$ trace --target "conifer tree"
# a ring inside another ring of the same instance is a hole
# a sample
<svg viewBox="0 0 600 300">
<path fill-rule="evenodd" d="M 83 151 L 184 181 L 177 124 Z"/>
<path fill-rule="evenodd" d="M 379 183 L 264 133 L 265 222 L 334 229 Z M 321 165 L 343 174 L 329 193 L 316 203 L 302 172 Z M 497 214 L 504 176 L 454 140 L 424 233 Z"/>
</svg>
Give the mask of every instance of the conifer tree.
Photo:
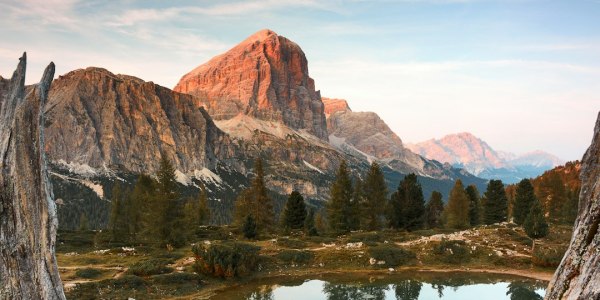
<svg viewBox="0 0 600 300">
<path fill-rule="evenodd" d="M 460 229 L 464 229 L 470 227 L 470 220 L 469 211 L 470 201 L 465 191 L 461 180 L 457 180 L 453 188 L 450 192 L 448 202 L 445 213 L 446 217 L 446 226 L 449 228 Z"/>
<path fill-rule="evenodd" d="M 318 235 L 318 233 L 317 228 L 315 222 L 315 213 L 314 209 L 309 209 L 304 224 L 304 230 L 307 235 L 312 236 Z"/>
<path fill-rule="evenodd" d="M 387 188 L 383 173 L 379 165 L 375 162 L 373 162 L 367 174 L 364 184 L 362 184 L 362 188 L 364 196 L 364 199 L 362 207 L 362 224 L 364 224 L 363 229 L 370 230 L 376 230 L 380 229 L 383 221 L 387 196 Z"/>
<path fill-rule="evenodd" d="M 161 212 L 157 210 L 155 193 L 156 191 L 156 182 L 149 176 L 141 173 L 138 178 L 129 199 L 131 210 L 129 210 L 129 228 L 132 242 L 136 243 L 140 238 L 147 241 L 153 241 L 159 232 L 155 221 Z"/>
<path fill-rule="evenodd" d="M 469 200 L 469 222 L 471 226 L 475 226 L 480 224 L 480 196 L 478 191 L 475 185 L 469 185 L 465 190 L 466 193 Z"/>
<path fill-rule="evenodd" d="M 528 215 L 527 216 L 524 221 L 524 229 L 527 235 L 531 238 L 535 239 L 544 237 L 548 235 L 549 231 L 548 225 L 545 219 L 539 200 L 534 199 Z"/>
<path fill-rule="evenodd" d="M 169 159 L 164 155 L 162 155 L 157 174 L 158 181 L 157 186 L 157 206 L 156 208 L 159 213 L 157 220 L 159 242 L 161 246 L 168 246 L 181 247 L 185 242 L 186 229 L 185 219 L 183 214 L 182 207 L 179 202 L 179 195 L 175 178 L 175 168 Z"/>
<path fill-rule="evenodd" d="M 519 182 L 516 189 L 512 216 L 513 215 L 514 223 L 521 225 L 524 223 L 525 219 L 529 213 L 532 206 L 533 202 L 537 200 L 534 192 L 534 188 L 529 179 L 524 179 Z"/>
<path fill-rule="evenodd" d="M 350 204 L 349 208 L 347 210 L 347 218 L 348 230 L 357 230 L 361 228 L 361 221 L 364 226 L 364 219 L 362 215 L 366 200 L 365 193 L 363 189 L 364 184 L 360 178 L 356 177 L 354 181 L 353 190 L 353 195 Z"/>
<path fill-rule="evenodd" d="M 248 214 L 245 219 L 242 230 L 243 230 L 244 237 L 248 239 L 254 239 L 257 235 L 257 225 L 253 218 L 252 214 Z"/>
<path fill-rule="evenodd" d="M 291 229 L 302 229 L 304 226 L 304 222 L 306 218 L 306 207 L 302 195 L 297 191 L 293 191 L 289 196 L 283 211 L 283 223 L 284 227 Z"/>
<path fill-rule="evenodd" d="M 425 219 L 425 204 L 421 185 L 418 181 L 417 176 L 413 173 L 406 176 L 399 184 L 398 189 L 391 195 L 389 213 L 388 219 L 391 227 L 399 229 L 405 229 L 410 231 L 419 229 L 423 227 Z"/>
<path fill-rule="evenodd" d="M 201 225 L 209 224 L 210 218 L 210 211 L 208 207 L 208 199 L 205 187 L 201 184 L 199 193 L 197 199 L 191 198 L 186 201 L 184 212 L 186 216 L 188 226 L 191 228 L 195 228 Z"/>
<path fill-rule="evenodd" d="M 332 185 L 330 192 L 330 199 L 327 205 L 327 222 L 330 228 L 335 232 L 346 232 L 350 230 L 351 224 L 350 225 L 348 216 L 352 216 L 352 206 L 353 191 L 352 184 L 347 166 L 345 161 L 342 161 L 336 173 L 336 177 Z"/>
<path fill-rule="evenodd" d="M 487 186 L 486 192 L 484 194 L 485 199 L 484 204 L 484 224 L 491 224 L 503 222 L 507 220 L 507 211 L 508 207 L 507 198 L 503 184 L 501 180 L 490 180 Z"/>
<path fill-rule="evenodd" d="M 113 187 L 111 195 L 111 213 L 109 223 L 109 228 L 111 233 L 111 237 L 112 241 L 123 242 L 127 240 L 128 230 L 127 216 L 125 209 L 125 194 L 121 185 L 122 184 L 117 183 Z"/>
<path fill-rule="evenodd" d="M 89 221 L 85 213 L 81 213 L 80 216 L 79 232 L 80 231 L 85 231 L 89 230 Z"/>
<path fill-rule="evenodd" d="M 429 200 L 426 205 L 426 221 L 428 228 L 438 228 L 442 226 L 442 214 L 444 210 L 444 204 L 442 200 L 442 194 L 437 191 L 433 191 L 431 195 Z"/>
<path fill-rule="evenodd" d="M 268 190 L 265 185 L 264 178 L 265 177 L 262 159 L 258 157 L 255 162 L 254 171 L 256 174 L 255 178 L 251 181 L 251 186 L 240 193 L 236 202 L 234 214 L 235 223 L 242 225 L 247 218 L 247 214 L 251 214 L 256 225 L 257 233 L 261 231 L 268 231 L 272 230 L 275 223 L 275 215 L 273 201 L 268 195 Z"/>
</svg>

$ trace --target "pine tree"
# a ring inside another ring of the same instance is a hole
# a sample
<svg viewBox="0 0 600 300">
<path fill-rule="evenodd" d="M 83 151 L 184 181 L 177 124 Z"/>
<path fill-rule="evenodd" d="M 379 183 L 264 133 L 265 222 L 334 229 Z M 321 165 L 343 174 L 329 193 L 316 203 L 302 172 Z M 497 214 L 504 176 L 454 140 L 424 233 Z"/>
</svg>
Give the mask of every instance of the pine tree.
<svg viewBox="0 0 600 300">
<path fill-rule="evenodd" d="M 351 225 L 348 221 L 348 217 L 352 215 L 352 211 L 353 205 L 352 206 L 353 191 L 352 184 L 347 166 L 345 161 L 342 161 L 337 171 L 335 180 L 332 185 L 330 195 L 330 199 L 327 205 L 327 221 L 331 229 L 335 232 L 346 232 L 350 230 Z"/>
<path fill-rule="evenodd" d="M 475 185 L 469 185 L 465 190 L 466 193 L 469 200 L 469 222 L 471 226 L 476 226 L 480 224 L 480 196 L 478 191 Z"/>
<path fill-rule="evenodd" d="M 442 214 L 444 210 L 444 204 L 442 200 L 442 194 L 437 191 L 433 191 L 431 195 L 429 200 L 426 205 L 426 221 L 428 228 L 438 228 L 442 226 Z"/>
<path fill-rule="evenodd" d="M 79 231 L 85 231 L 89 230 L 89 221 L 87 217 L 83 212 L 82 214 L 81 212 L 80 217 Z"/>
<path fill-rule="evenodd" d="M 490 180 L 487 186 L 486 192 L 484 194 L 485 199 L 484 204 L 484 224 L 491 224 L 503 222 L 507 220 L 507 213 L 508 207 L 507 198 L 502 181 L 500 180 Z"/>
<path fill-rule="evenodd" d="M 251 181 L 251 186 L 240 193 L 236 202 L 234 214 L 235 223 L 242 225 L 244 223 L 248 214 L 252 215 L 257 227 L 257 233 L 263 231 L 268 231 L 272 230 L 275 223 L 275 215 L 273 201 L 268 195 L 268 190 L 265 185 L 264 178 L 265 177 L 262 159 L 257 158 L 255 162 L 254 170 L 256 174 L 255 178 Z"/>
<path fill-rule="evenodd" d="M 192 234 L 198 226 L 204 225 L 210 223 L 210 211 L 208 207 L 208 199 L 205 187 L 201 184 L 199 193 L 197 199 L 191 198 L 186 201 L 184 212 L 186 216 L 187 224 Z"/>
<path fill-rule="evenodd" d="M 254 239 L 257 235 L 257 225 L 252 216 L 252 214 L 248 214 L 245 219 L 243 226 L 243 232 L 244 236 L 248 239 Z"/>
<path fill-rule="evenodd" d="M 363 191 L 364 184 L 358 176 L 354 181 L 353 189 L 353 193 L 349 208 L 347 210 L 347 214 L 346 221 L 348 225 L 348 230 L 357 230 L 361 228 L 361 221 L 363 221 L 362 214 L 366 199 L 364 189 Z"/>
<path fill-rule="evenodd" d="M 404 178 L 399 184 L 398 189 L 391 196 L 389 206 L 389 213 L 388 220 L 391 227 L 399 229 L 414 230 L 422 228 L 425 220 L 425 204 L 421 185 L 418 181 L 417 177 L 413 172 Z"/>
<path fill-rule="evenodd" d="M 135 243 L 140 239 L 147 241 L 153 241 L 158 234 L 158 229 L 156 226 L 157 217 L 160 215 L 161 211 L 157 210 L 157 203 L 155 195 L 156 189 L 156 182 L 149 176 L 141 173 L 138 178 L 129 199 L 131 209 L 129 212 L 129 228 L 132 242 Z"/>
<path fill-rule="evenodd" d="M 525 219 L 529 213 L 532 206 L 533 202 L 537 200 L 534 192 L 534 188 L 529 179 L 522 179 L 519 183 L 516 189 L 513 209 L 513 213 L 512 213 L 515 224 L 521 225 L 524 223 Z"/>
<path fill-rule="evenodd" d="M 125 200 L 125 194 L 121 185 L 119 184 L 115 184 L 112 190 L 111 197 L 111 213 L 109 223 L 109 228 L 111 233 L 111 237 L 112 241 L 125 242 L 128 236 L 128 228 L 127 217 L 124 204 Z"/>
<path fill-rule="evenodd" d="M 309 209 L 304 224 L 304 230 L 307 235 L 312 236 L 318 235 L 317 226 L 316 228 L 315 221 L 315 213 L 314 209 Z"/>
<path fill-rule="evenodd" d="M 524 229 L 527 235 L 531 238 L 535 239 L 544 237 L 548 235 L 549 231 L 548 225 L 545 219 L 541 206 L 540 202 L 535 198 L 528 214 L 524 221 Z"/>
<path fill-rule="evenodd" d="M 284 209 L 283 214 L 283 223 L 284 227 L 291 229 L 302 229 L 304 226 L 304 222 L 306 218 L 306 207 L 304 201 L 304 199 L 300 193 L 294 190 L 289 196 Z"/>
<path fill-rule="evenodd" d="M 179 195 L 175 178 L 175 168 L 166 156 L 162 155 L 157 174 L 158 181 L 157 186 L 157 205 L 156 209 L 160 212 L 157 220 L 158 236 L 160 245 L 169 247 L 171 246 L 178 247 L 183 246 L 186 240 L 185 238 L 187 231 L 185 225 L 185 220 L 181 204 L 179 202 Z"/>
<path fill-rule="evenodd" d="M 375 162 L 373 162 L 367 174 L 366 179 L 362 187 L 364 198 L 362 209 L 362 224 L 364 224 L 363 229 L 370 230 L 376 230 L 380 229 L 383 221 L 387 196 L 387 188 L 384 177 L 379 165 Z"/>
<path fill-rule="evenodd" d="M 460 229 L 464 229 L 470 227 L 470 216 L 469 212 L 470 202 L 469 198 L 463 187 L 462 180 L 457 180 L 453 188 L 450 192 L 449 198 L 445 213 L 446 219 L 446 226 L 449 228 Z"/>
</svg>

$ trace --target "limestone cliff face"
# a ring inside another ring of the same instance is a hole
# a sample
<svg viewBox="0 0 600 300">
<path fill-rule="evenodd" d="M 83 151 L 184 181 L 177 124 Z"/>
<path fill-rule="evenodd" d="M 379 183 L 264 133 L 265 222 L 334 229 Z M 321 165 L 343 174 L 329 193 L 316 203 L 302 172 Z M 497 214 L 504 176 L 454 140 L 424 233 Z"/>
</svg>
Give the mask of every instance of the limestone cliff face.
<svg viewBox="0 0 600 300">
<path fill-rule="evenodd" d="M 43 130 L 44 118 L 43 106 L 46 100 L 54 74 L 54 63 L 47 67 L 39 84 L 25 88 L 26 55 L 24 54 L 10 81 L 0 78 L 0 238 L 0 299 L 65 299 L 55 256 L 55 250 L 57 223 L 56 206 L 53 198 L 51 182 L 48 178 L 46 160 L 42 150 L 44 145 L 44 134 Z"/>
<path fill-rule="evenodd" d="M 579 200 L 579 208 L 574 230 L 570 245 L 562 261 L 548 287 L 545 299 L 600 299 L 600 233 L 599 229 L 600 219 L 600 113 L 599 113 L 594 132 L 592 143 L 584 155 L 582 162 L 581 177 L 582 185 Z"/>
<path fill-rule="evenodd" d="M 325 114 L 327 118 L 332 114 L 338 111 L 351 111 L 351 110 L 346 100 L 344 99 L 330 98 L 322 97 L 322 101 L 325 107 Z"/>
<path fill-rule="evenodd" d="M 176 91 L 193 95 L 198 97 L 198 105 L 204 105 L 214 120 L 229 120 L 241 113 L 263 120 L 280 122 L 294 129 L 304 129 L 325 141 L 328 137 L 323 105 L 320 94 L 315 88 L 314 80 L 309 77 L 307 60 L 304 53 L 297 44 L 269 30 L 262 30 L 249 37 L 241 43 L 222 55 L 217 56 L 183 76 L 174 89 Z"/>
<path fill-rule="evenodd" d="M 73 71 L 55 80 L 49 95 L 49 100 L 45 108 L 47 116 L 46 131 L 47 141 L 45 149 L 52 161 L 89 166 L 95 169 L 112 168 L 119 168 L 134 172 L 154 173 L 157 168 L 161 153 L 166 154 L 180 172 L 187 173 L 213 167 L 219 158 L 231 156 L 232 149 L 227 136 L 217 128 L 205 110 L 196 106 L 191 96 L 174 92 L 164 87 L 129 76 L 113 74 L 105 69 L 95 68 L 88 68 Z"/>
</svg>

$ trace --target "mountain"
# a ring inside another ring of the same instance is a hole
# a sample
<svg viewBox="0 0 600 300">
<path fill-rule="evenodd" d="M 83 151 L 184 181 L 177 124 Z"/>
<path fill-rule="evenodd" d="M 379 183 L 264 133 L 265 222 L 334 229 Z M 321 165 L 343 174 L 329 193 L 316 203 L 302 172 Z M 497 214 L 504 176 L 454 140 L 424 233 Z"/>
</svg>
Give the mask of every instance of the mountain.
<svg viewBox="0 0 600 300">
<path fill-rule="evenodd" d="M 339 111 L 351 111 L 351 110 L 346 100 L 344 99 L 330 98 L 322 97 L 322 101 L 324 105 L 324 110 L 326 118 L 328 118 L 331 114 L 336 112 Z"/>
<path fill-rule="evenodd" d="M 407 144 L 406 147 L 419 154 L 427 158 L 450 164 L 459 168 L 464 168 L 471 173 L 482 178 L 493 179 L 500 179 L 507 183 L 514 183 L 519 181 L 524 178 L 529 178 L 541 175 L 544 171 L 565 163 L 553 155 L 539 150 L 519 155 L 507 152 L 497 151 L 492 148 L 484 141 L 470 133 L 464 132 L 460 133 L 447 135 L 440 139 L 432 139 L 416 144 Z"/>
<path fill-rule="evenodd" d="M 600 299 L 600 287 L 598 283 L 600 276 L 600 251 L 600 233 L 599 229 L 600 217 L 600 172 L 599 166 L 600 162 L 600 112 L 596 123 L 591 144 L 583 157 L 581 165 L 581 192 L 579 196 L 579 207 L 570 244 L 547 289 L 546 299 Z"/>
<path fill-rule="evenodd" d="M 112 190 L 116 184 L 130 189 L 140 173 L 155 174 L 161 154 L 166 155 L 174 164 L 183 197 L 196 195 L 201 184 L 207 187 L 213 223 L 223 224 L 229 222 L 236 197 L 253 176 L 253 163 L 257 157 L 263 160 L 267 176 L 266 182 L 278 212 L 290 192 L 297 189 L 313 207 L 323 207 L 329 196 L 329 189 L 340 161 L 346 161 L 354 177 L 365 175 L 373 158 L 381 163 L 389 190 L 395 190 L 399 181 L 409 172 L 418 173 L 426 198 L 435 189 L 447 195 L 456 178 L 482 187 L 486 181 L 449 165 L 427 160 L 407 150 L 402 142 L 375 113 L 352 113 L 346 103 L 339 101 L 335 112 L 329 117 L 333 139 L 329 140 L 324 103 L 310 78 L 304 53 L 296 44 L 268 30 L 253 35 L 231 50 L 210 60 L 183 77 L 177 87 L 178 92 L 132 76 L 116 74 L 101 68 L 91 67 L 70 72 L 56 79 L 52 85 L 46 106 L 45 151 L 49 160 L 60 225 L 63 229 L 76 229 L 83 215 L 88 219 L 90 228 L 97 229 L 107 226 Z"/>
<path fill-rule="evenodd" d="M 209 114 L 216 120 L 230 119 L 241 113 L 262 120 L 280 122 L 294 129 L 304 129 L 313 135 L 325 140 L 328 136 L 320 93 L 315 90 L 315 83 L 308 73 L 308 62 L 302 49 L 295 43 L 269 30 L 260 30 L 224 54 L 215 57 L 184 75 L 174 89 L 175 91 L 196 96 L 208 110 Z"/>
</svg>

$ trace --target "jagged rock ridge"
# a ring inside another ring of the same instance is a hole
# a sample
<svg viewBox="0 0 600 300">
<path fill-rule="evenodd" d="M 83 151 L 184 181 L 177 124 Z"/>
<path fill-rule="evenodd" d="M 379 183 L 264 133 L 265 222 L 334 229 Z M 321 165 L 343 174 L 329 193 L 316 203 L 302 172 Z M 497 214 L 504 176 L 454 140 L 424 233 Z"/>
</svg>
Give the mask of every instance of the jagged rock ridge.
<svg viewBox="0 0 600 300">
<path fill-rule="evenodd" d="M 198 105 L 204 105 L 215 120 L 231 119 L 241 113 L 263 120 L 280 122 L 294 129 L 303 129 L 320 138 L 326 140 L 328 136 L 320 93 L 315 90 L 315 83 L 308 73 L 308 63 L 304 53 L 298 45 L 286 38 L 270 30 L 260 30 L 224 54 L 217 56 L 183 76 L 173 90 L 197 96 Z"/>
<path fill-rule="evenodd" d="M 599 112 L 594 131 L 592 142 L 582 159 L 581 178 L 582 184 L 579 199 L 579 207 L 572 238 L 569 247 L 548 287 L 545 299 L 600 299 L 600 251 L 600 233 L 599 229 L 600 219 L 600 114 Z"/>
<path fill-rule="evenodd" d="M 39 84 L 25 88 L 26 58 L 24 53 L 10 81 L 0 77 L 0 158 L 0 227 L 0 299 L 65 299 L 55 256 L 55 250 L 57 223 L 56 207 L 53 199 L 52 186 L 48 177 L 45 157 L 42 150 L 44 145 L 44 134 L 43 130 L 44 118 L 43 106 L 54 75 L 55 68 L 53 62 L 47 67 Z"/>
<path fill-rule="evenodd" d="M 174 92 L 161 86 L 130 76 L 113 74 L 105 69 L 91 67 L 73 71 L 55 80 L 46 107 L 47 120 L 45 132 L 47 136 L 46 151 L 53 162 L 97 170 L 120 168 L 133 172 L 153 173 L 158 167 L 158 158 L 163 154 L 169 158 L 180 172 L 190 175 L 205 168 L 213 169 L 218 160 L 232 156 L 233 148 L 229 142 L 228 137 L 217 128 L 205 110 L 196 106 L 191 96 Z"/>
</svg>

